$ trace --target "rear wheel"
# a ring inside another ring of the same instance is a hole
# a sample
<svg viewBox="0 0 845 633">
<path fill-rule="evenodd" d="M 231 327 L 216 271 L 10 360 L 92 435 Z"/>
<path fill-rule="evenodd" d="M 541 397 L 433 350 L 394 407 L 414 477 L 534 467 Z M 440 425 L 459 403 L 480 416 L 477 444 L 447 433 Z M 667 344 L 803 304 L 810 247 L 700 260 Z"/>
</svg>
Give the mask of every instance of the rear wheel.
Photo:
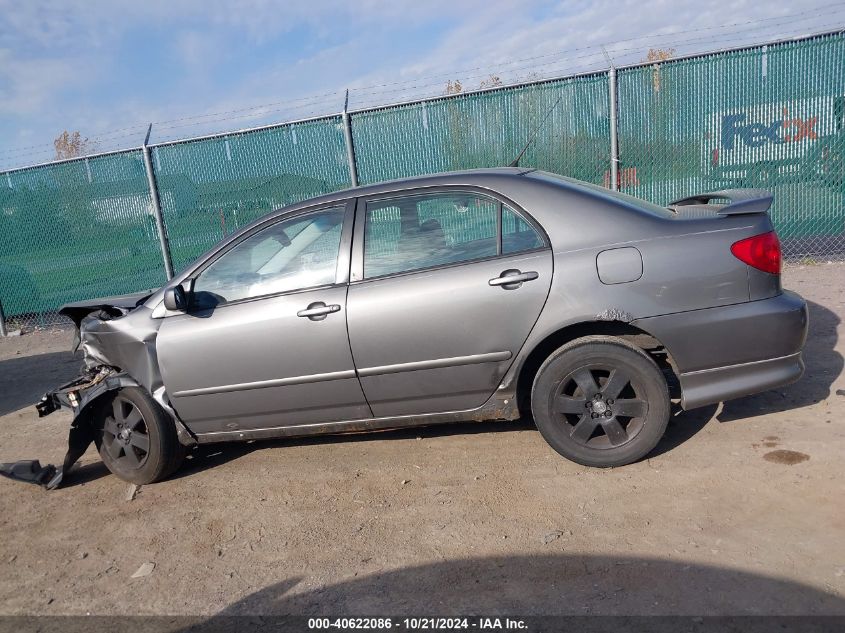
<svg viewBox="0 0 845 633">
<path fill-rule="evenodd" d="M 610 337 L 584 337 L 561 347 L 540 368 L 533 384 L 531 406 L 534 420 L 543 437 L 558 453 L 571 460 L 587 466 L 608 467 L 625 465 L 640 459 L 653 449 L 664 433 L 669 420 L 670 402 L 666 381 L 656 364 L 644 351 L 622 340 Z"/>
<path fill-rule="evenodd" d="M 100 407 L 95 420 L 97 431 L 97 444 L 101 458 L 111 472 L 126 481 L 140 485 L 156 482 L 173 473 L 181 464 L 185 455 L 185 449 L 178 441 L 175 426 L 165 411 L 141 388 L 129 387 L 120 390 Z"/>
</svg>

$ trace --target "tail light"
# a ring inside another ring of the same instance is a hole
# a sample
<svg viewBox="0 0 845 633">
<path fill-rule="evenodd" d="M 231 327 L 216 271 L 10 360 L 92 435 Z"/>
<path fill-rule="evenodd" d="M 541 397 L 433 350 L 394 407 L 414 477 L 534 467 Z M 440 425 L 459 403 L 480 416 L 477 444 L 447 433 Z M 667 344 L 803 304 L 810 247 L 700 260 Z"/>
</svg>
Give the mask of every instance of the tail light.
<svg viewBox="0 0 845 633">
<path fill-rule="evenodd" d="M 762 271 L 773 274 L 780 274 L 782 260 L 780 243 L 775 232 L 771 231 L 766 233 L 747 238 L 737 242 L 731 246 L 731 253 L 740 260 L 753 267 Z"/>
</svg>

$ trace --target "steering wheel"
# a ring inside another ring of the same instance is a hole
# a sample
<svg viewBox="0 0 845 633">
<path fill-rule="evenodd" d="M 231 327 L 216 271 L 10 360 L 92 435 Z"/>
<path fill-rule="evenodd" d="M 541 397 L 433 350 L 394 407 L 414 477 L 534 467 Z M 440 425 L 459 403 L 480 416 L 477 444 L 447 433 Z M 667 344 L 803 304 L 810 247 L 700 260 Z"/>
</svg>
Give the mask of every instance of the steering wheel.
<svg viewBox="0 0 845 633">
<path fill-rule="evenodd" d="M 245 272 L 238 274 L 235 278 L 235 282 L 241 285 L 251 285 L 260 282 L 263 276 L 256 272 Z"/>
</svg>

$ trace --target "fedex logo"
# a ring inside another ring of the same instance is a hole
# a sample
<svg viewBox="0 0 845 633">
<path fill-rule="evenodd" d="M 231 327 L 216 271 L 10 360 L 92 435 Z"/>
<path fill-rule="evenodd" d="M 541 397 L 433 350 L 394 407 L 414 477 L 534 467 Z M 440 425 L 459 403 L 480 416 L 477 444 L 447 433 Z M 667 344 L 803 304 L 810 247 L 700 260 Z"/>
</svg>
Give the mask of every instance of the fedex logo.
<svg viewBox="0 0 845 633">
<path fill-rule="evenodd" d="M 767 123 L 760 123 L 754 122 L 746 124 L 746 114 L 740 114 L 726 115 L 722 117 L 722 127 L 721 140 L 722 148 L 726 150 L 733 150 L 737 137 L 746 145 L 753 148 L 760 147 L 770 143 L 776 144 L 795 143 L 805 139 L 818 139 L 815 128 L 818 121 L 817 116 L 804 119 L 800 117 L 789 118 L 788 108 L 783 108 L 782 117 Z"/>
</svg>

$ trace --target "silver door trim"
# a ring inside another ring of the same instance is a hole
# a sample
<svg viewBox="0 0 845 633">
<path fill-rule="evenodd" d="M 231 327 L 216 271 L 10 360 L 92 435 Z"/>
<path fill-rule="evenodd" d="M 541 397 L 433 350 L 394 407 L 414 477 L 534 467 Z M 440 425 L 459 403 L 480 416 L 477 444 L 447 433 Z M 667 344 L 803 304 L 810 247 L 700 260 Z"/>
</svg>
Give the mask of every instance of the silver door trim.
<svg viewBox="0 0 845 633">
<path fill-rule="evenodd" d="M 322 382 L 334 380 L 356 378 L 355 370 L 340 371 L 259 381 L 193 389 L 184 390 L 173 393 L 173 397 L 184 397 L 260 389 L 273 387 Z"/>
<path fill-rule="evenodd" d="M 435 359 L 364 368 L 358 369 L 358 376 L 363 377 L 397 373 L 409 371 L 433 369 L 490 362 L 506 361 L 512 359 L 512 353 L 507 351 L 494 352 L 464 356 Z"/>
</svg>

